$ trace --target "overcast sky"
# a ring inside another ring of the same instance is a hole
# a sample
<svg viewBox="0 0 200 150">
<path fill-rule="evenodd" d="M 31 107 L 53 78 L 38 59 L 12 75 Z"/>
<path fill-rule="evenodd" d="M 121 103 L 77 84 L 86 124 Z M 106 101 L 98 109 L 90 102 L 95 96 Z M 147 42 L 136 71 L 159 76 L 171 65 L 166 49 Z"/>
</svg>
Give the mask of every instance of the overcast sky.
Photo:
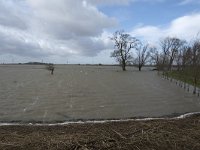
<svg viewBox="0 0 200 150">
<path fill-rule="evenodd" d="M 174 36 L 187 39 L 188 40 L 195 37 L 200 31 L 200 0 L 0 0 L 0 63 L 12 62 L 16 63 L 20 62 L 39 61 L 57 63 L 114 63 L 114 60 L 108 56 L 110 56 L 110 52 L 113 48 L 113 44 L 109 38 L 113 33 L 114 31 L 123 29 L 127 32 L 145 41 L 156 45 L 160 39 L 166 36 Z"/>
</svg>

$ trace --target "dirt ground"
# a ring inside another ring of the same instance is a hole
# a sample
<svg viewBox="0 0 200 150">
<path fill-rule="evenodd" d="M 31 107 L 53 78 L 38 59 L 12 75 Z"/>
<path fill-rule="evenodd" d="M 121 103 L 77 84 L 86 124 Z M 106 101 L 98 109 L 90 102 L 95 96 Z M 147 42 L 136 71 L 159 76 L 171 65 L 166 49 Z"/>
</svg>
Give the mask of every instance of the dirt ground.
<svg viewBox="0 0 200 150">
<path fill-rule="evenodd" d="M 119 122 L 97 123 L 72 124 L 59 126 L 39 126 L 31 125 L 23 126 L 25 125 L 17 126 L 0 126 L 0 149 L 5 150 L 28 150 L 26 149 L 41 150 L 47 149 L 54 150 L 60 149 L 79 150 L 77 149 L 86 150 L 109 149 L 114 150 L 118 149 L 145 150 L 200 150 L 200 115 L 195 115 L 189 118 L 181 119 L 155 120 L 147 121 L 129 121 Z"/>
</svg>

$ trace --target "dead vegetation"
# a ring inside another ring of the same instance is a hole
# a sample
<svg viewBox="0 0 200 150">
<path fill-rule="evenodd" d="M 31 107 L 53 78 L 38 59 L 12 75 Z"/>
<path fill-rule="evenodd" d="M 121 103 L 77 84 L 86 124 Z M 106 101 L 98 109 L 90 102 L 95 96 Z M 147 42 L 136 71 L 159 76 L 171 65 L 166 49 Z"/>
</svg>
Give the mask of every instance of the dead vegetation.
<svg viewBox="0 0 200 150">
<path fill-rule="evenodd" d="M 46 65 L 46 69 L 50 71 L 51 73 L 51 75 L 53 75 L 55 67 L 54 64 L 50 64 L 52 63 Z"/>
<path fill-rule="evenodd" d="M 80 149 L 84 150 L 93 149 L 114 149 L 112 150 L 121 149 L 146 150 L 169 150 L 167 149 L 176 150 L 200 150 L 200 116 L 195 116 L 180 120 L 164 120 L 142 121 L 113 122 L 107 123 L 102 123 L 94 124 L 90 123 L 86 124 L 73 124 L 61 126 L 0 126 L 0 149 L 4 149 L 8 150 L 13 149 L 33 149 L 37 150 L 52 149 L 50 150 L 59 149 L 73 149 L 75 150 Z"/>
</svg>

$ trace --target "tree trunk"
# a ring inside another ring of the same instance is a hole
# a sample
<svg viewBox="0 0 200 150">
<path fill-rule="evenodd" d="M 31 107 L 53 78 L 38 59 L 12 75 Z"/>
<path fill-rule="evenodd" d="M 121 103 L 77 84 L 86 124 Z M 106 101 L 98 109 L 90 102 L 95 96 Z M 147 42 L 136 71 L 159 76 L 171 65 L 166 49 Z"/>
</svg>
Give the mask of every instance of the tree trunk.
<svg viewBox="0 0 200 150">
<path fill-rule="evenodd" d="M 125 71 L 126 71 L 126 67 L 125 64 L 122 64 L 122 70 Z"/>
<path fill-rule="evenodd" d="M 125 71 L 126 71 L 126 65 L 125 60 L 122 60 L 122 70 Z"/>
<path fill-rule="evenodd" d="M 141 71 L 142 66 L 139 66 L 139 71 Z"/>
<path fill-rule="evenodd" d="M 197 82 L 197 78 L 195 76 L 194 83 L 194 87 L 193 94 L 196 94 L 196 88 Z"/>
<path fill-rule="evenodd" d="M 173 59 L 171 57 L 168 67 L 168 71 L 171 71 L 173 66 Z"/>
<path fill-rule="evenodd" d="M 51 75 L 53 75 L 54 69 L 51 69 Z"/>
<path fill-rule="evenodd" d="M 194 85 L 193 95 L 194 94 L 196 94 L 196 85 Z"/>
</svg>

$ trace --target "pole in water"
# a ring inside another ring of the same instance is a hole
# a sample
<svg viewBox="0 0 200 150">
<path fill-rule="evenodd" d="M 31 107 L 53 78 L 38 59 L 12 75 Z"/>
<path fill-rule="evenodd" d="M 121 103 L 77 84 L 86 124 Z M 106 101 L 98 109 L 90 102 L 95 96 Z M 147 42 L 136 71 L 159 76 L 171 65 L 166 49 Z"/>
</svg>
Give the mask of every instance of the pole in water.
<svg viewBox="0 0 200 150">
<path fill-rule="evenodd" d="M 193 94 L 196 94 L 196 86 L 194 86 Z"/>
</svg>

